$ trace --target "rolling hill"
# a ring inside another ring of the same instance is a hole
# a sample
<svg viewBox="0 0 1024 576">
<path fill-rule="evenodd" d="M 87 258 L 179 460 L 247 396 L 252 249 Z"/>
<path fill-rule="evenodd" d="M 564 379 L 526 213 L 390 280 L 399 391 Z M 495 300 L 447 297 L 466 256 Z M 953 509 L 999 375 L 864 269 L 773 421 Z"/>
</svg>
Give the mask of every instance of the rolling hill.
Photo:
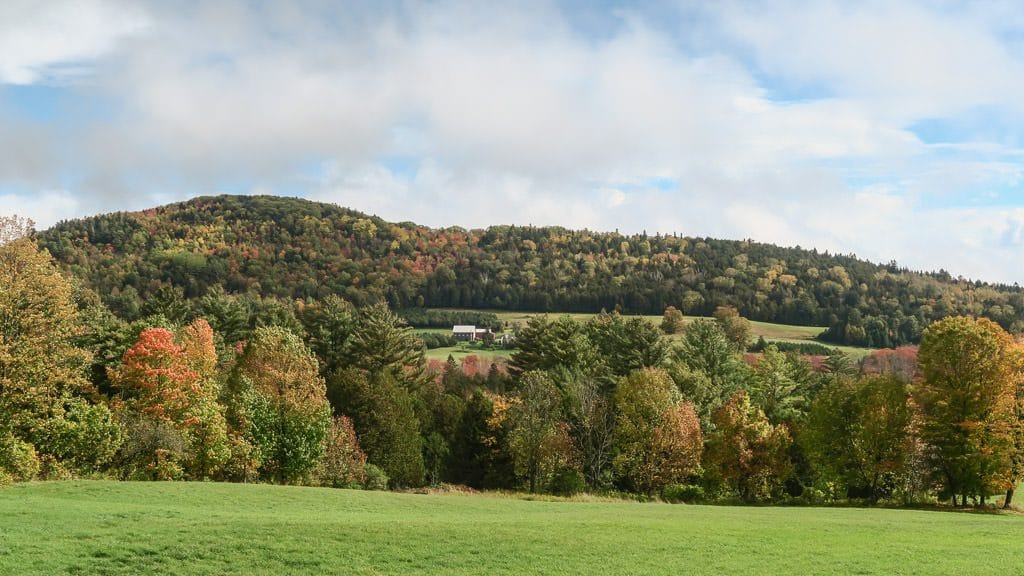
<svg viewBox="0 0 1024 576">
<path fill-rule="evenodd" d="M 752 320 L 794 325 L 829 326 L 825 339 L 842 344 L 883 347 L 918 341 L 922 329 L 935 319 L 958 314 L 983 315 L 1018 333 L 1024 329 L 1024 292 L 1019 288 L 953 278 L 947 272 L 923 273 L 811 249 L 781 247 L 757 242 L 665 235 L 629 235 L 552 227 L 494 226 L 477 231 L 458 228 L 435 229 L 408 222 L 394 223 L 337 206 L 299 199 L 267 196 L 209 196 L 138 212 L 121 212 L 62 222 L 37 234 L 38 241 L 69 271 L 98 293 L 114 311 L 127 318 L 140 314 L 141 302 L 171 288 L 186 298 L 198 298 L 217 285 L 230 292 L 288 299 L 311 299 L 337 293 L 358 304 L 385 299 L 394 307 L 451 307 L 589 313 L 615 308 L 627 313 L 658 314 L 670 304 L 693 316 L 709 315 L 717 306 L 733 306 Z"/>
</svg>

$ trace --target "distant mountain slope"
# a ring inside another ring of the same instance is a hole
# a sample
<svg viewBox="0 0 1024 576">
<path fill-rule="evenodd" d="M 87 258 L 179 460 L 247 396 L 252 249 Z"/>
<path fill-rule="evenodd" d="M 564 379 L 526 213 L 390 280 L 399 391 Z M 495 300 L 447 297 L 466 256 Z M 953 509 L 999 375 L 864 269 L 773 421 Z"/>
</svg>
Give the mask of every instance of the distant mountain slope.
<svg viewBox="0 0 1024 576">
<path fill-rule="evenodd" d="M 198 297 L 217 284 L 229 291 L 292 299 L 319 298 L 335 292 L 357 303 L 385 298 L 395 307 L 432 306 L 588 312 L 618 308 L 625 312 L 660 313 L 668 304 L 681 308 L 688 314 L 707 315 L 720 305 L 733 305 L 751 319 L 791 324 L 830 325 L 829 338 L 842 343 L 884 346 L 916 341 L 927 323 L 950 314 L 986 315 L 1015 332 L 1024 328 L 1024 294 L 1017 288 L 953 279 L 946 272 L 922 274 L 839 255 L 753 242 L 641 234 L 629 236 L 556 227 L 493 226 L 485 230 L 433 229 L 410 223 L 394 223 L 329 204 L 271 196 L 210 196 L 135 213 L 116 213 L 63 222 L 37 235 L 41 245 L 117 310 L 130 309 L 131 300 L 144 299 L 169 285 L 182 288 L 187 298 Z"/>
</svg>

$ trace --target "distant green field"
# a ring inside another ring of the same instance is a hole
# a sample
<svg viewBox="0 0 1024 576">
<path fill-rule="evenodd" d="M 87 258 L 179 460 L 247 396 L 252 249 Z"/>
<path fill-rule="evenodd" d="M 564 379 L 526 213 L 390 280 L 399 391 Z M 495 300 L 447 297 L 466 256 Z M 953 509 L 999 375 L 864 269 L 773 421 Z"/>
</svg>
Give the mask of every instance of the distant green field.
<svg viewBox="0 0 1024 576">
<path fill-rule="evenodd" d="M 1024 565 L 1024 518 L 1017 516 L 850 508 L 720 507 L 610 502 L 542 502 L 482 495 L 416 495 L 260 485 L 163 483 L 65 482 L 18 485 L 0 490 L 0 574 L 190 574 L 521 575 L 635 574 L 640 575 L 805 574 L 999 575 L 1020 574 Z"/>
<path fill-rule="evenodd" d="M 794 326 L 755 321 L 751 321 L 753 340 L 763 336 L 767 341 L 790 342 L 803 342 L 812 341 L 817 342 L 816 337 L 824 331 L 827 327 L 805 326 Z M 509 357 L 512 351 L 474 352 L 466 352 L 458 348 L 446 347 L 427 351 L 427 359 L 446 359 L 450 354 L 457 358 L 470 354 L 489 355 L 500 357 Z M 543 314 L 538 312 L 487 310 L 473 310 L 493 313 L 503 322 L 525 324 L 531 317 Z M 831 348 L 837 348 L 857 361 L 869 354 L 875 349 L 822 343 Z M 577 313 L 547 313 L 552 318 L 568 316 L 580 321 L 587 321 L 595 314 Z M 643 318 L 655 325 L 660 325 L 662 317 L 658 315 L 644 315 Z M 417 332 L 450 333 L 450 329 L 426 329 L 416 328 Z M 686 316 L 685 320 L 688 324 L 701 317 Z"/>
<path fill-rule="evenodd" d="M 457 347 L 446 347 L 426 350 L 425 356 L 428 360 L 435 359 L 446 360 L 450 355 L 458 361 L 467 356 L 473 355 L 485 359 L 488 365 L 492 358 L 509 358 L 515 350 L 505 350 L 501 349 L 491 350 L 477 350 L 466 348 L 455 346 Z"/>
<path fill-rule="evenodd" d="M 794 326 L 755 321 L 751 321 L 753 339 L 763 336 L 768 341 L 800 342 L 815 341 L 816 337 L 828 328 L 824 327 L 808 326 Z M 487 310 L 480 310 L 495 314 L 503 322 L 524 324 L 532 317 L 543 313 L 534 312 Z M 872 349 L 847 346 L 837 346 L 829 344 L 824 345 L 837 348 L 856 359 L 861 358 L 872 352 Z M 595 314 L 577 313 L 547 313 L 550 317 L 555 318 L 566 315 L 580 321 L 585 321 L 592 318 Z M 663 318 L 659 315 L 644 315 L 643 318 L 656 325 L 660 325 Z M 685 321 L 689 323 L 701 317 L 686 316 Z"/>
<path fill-rule="evenodd" d="M 825 327 L 793 326 L 751 321 L 753 338 L 763 336 L 767 339 L 794 340 L 812 340 L 827 328 Z M 531 312 L 517 312 L 484 310 L 495 314 L 504 322 L 514 322 L 525 323 L 529 318 L 543 313 Z M 573 313 L 569 314 L 557 313 L 548 313 L 553 318 L 567 315 L 579 321 L 585 321 L 592 318 L 594 314 Z M 643 318 L 656 325 L 660 325 L 663 316 L 657 315 L 644 315 Z M 700 317 L 686 316 L 685 321 L 689 323 Z"/>
</svg>

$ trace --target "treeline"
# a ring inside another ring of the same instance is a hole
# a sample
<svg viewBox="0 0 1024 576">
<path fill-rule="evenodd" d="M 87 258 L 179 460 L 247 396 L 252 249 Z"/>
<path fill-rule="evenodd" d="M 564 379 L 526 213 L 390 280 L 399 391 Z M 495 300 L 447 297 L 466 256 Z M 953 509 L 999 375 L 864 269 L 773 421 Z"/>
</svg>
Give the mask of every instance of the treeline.
<svg viewBox="0 0 1024 576">
<path fill-rule="evenodd" d="M 913 384 L 904 375 L 912 350 L 887 351 L 871 363 L 872 375 L 857 371 L 847 357 L 834 352 L 817 371 L 798 355 L 767 346 L 754 363 L 744 361 L 745 331 L 730 310 L 690 323 L 675 344 L 645 319 L 604 313 L 587 321 L 533 317 L 517 334 L 518 347 L 507 373 L 497 367 L 468 376 L 453 360 L 435 370 L 424 362 L 422 341 L 383 302 L 359 307 L 337 296 L 266 307 L 253 324 L 235 320 L 212 302 L 231 308 L 232 297 L 218 292 L 174 320 L 161 313 L 130 321 L 113 314 L 88 290 L 77 290 L 30 238 L 4 232 L 0 258 L 0 481 L 100 476 L 132 479 L 254 481 L 346 487 L 397 488 L 443 483 L 568 494 L 581 491 L 624 492 L 669 500 L 767 502 L 886 501 L 904 503 L 952 499 L 954 504 L 980 503 L 1002 491 L 1008 504 L 1024 467 L 1024 363 L 1020 346 L 994 322 L 957 316 L 928 327 L 916 358 Z"/>
<path fill-rule="evenodd" d="M 834 349 L 815 342 L 797 342 L 773 341 L 770 343 L 761 335 L 756 342 L 747 348 L 748 352 L 760 353 L 772 347 L 783 353 L 794 352 L 800 355 L 823 356 L 827 356 L 833 353 Z"/>
<path fill-rule="evenodd" d="M 732 306 L 751 319 L 788 324 L 828 326 L 828 342 L 888 348 L 918 341 L 925 326 L 938 319 L 957 315 L 986 316 L 1015 334 L 1024 330 L 1024 295 L 1018 287 L 996 286 L 954 278 L 944 271 L 922 275 L 892 264 L 877 265 L 849 256 L 758 243 L 665 235 L 626 235 L 549 227 L 494 226 L 484 230 L 432 229 L 409 223 L 391 223 L 332 205 L 275 197 L 222 196 L 201 198 L 138 213 L 118 213 L 62 223 L 37 235 L 40 245 L 50 251 L 64 269 L 83 279 L 119 317 L 136 319 L 145 315 L 147 304 L 167 290 L 178 290 L 190 302 L 222 287 L 226 293 L 309 301 L 336 294 L 358 306 L 385 301 L 394 309 L 449 307 L 595 313 L 601 309 L 658 315 L 670 304 L 690 315 L 706 316 L 720 306 Z"/>
<path fill-rule="evenodd" d="M 503 324 L 496 314 L 469 310 L 459 310 L 412 308 L 397 311 L 399 315 L 414 328 L 441 328 L 450 329 L 456 325 L 472 325 L 478 328 L 488 328 L 495 332 L 503 330 Z"/>
</svg>

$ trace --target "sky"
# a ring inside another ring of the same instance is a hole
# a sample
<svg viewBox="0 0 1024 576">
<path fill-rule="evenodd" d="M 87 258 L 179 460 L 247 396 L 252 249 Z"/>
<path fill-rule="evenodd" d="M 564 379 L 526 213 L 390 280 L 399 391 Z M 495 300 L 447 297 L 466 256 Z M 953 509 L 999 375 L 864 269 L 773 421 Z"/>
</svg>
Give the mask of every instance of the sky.
<svg viewBox="0 0 1024 576">
<path fill-rule="evenodd" d="M 62 220 L 117 210 L 136 210 L 210 194 L 275 194 L 331 202 L 396 221 L 467 228 L 510 223 L 742 239 L 824 250 L 989 281 L 1024 284 L 1024 12 L 1016 1 L 706 2 L 531 1 L 495 2 L 180 1 L 172 2 L 3 0 L 0 4 L 0 213 L 31 217 L 41 230 Z"/>
</svg>

